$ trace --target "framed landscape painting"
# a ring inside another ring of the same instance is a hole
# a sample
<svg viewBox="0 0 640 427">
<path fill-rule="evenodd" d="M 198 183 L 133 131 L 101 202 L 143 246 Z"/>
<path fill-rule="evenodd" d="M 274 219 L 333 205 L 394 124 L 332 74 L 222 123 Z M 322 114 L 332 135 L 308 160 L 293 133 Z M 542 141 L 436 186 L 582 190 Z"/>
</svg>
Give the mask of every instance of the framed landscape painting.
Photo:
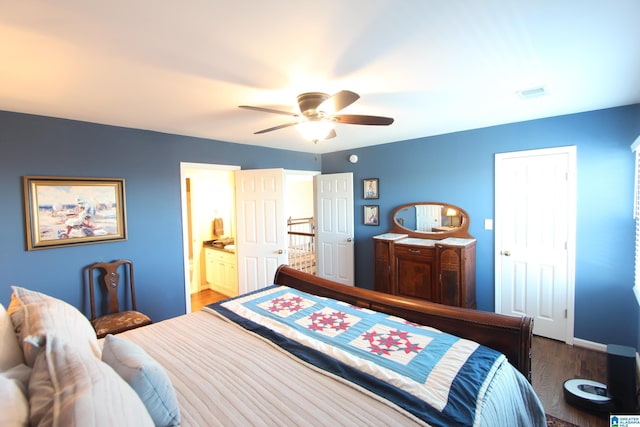
<svg viewBox="0 0 640 427">
<path fill-rule="evenodd" d="M 121 241 L 127 239 L 126 228 L 125 189 L 124 178 L 92 178 L 25 176 L 23 180 L 27 250 L 33 250 L 114 241 Z"/>
</svg>

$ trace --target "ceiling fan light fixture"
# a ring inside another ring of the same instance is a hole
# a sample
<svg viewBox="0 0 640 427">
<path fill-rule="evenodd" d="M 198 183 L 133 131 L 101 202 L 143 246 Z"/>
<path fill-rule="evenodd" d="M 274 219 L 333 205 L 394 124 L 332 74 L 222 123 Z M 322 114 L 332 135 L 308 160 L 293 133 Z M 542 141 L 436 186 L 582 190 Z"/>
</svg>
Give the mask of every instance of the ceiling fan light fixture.
<svg viewBox="0 0 640 427">
<path fill-rule="evenodd" d="M 302 121 L 296 125 L 296 128 L 305 139 L 315 142 L 326 139 L 334 129 L 334 125 L 333 122 L 319 119 L 320 120 L 308 120 Z"/>
<path fill-rule="evenodd" d="M 254 132 L 255 135 L 295 126 L 304 138 L 314 142 L 335 138 L 337 135 L 334 127 L 335 123 L 358 125 L 370 125 L 387 126 L 393 123 L 395 119 L 388 117 L 351 114 L 333 114 L 354 103 L 361 96 L 345 89 L 331 96 L 320 92 L 308 92 L 300 94 L 297 98 L 300 114 L 263 107 L 244 105 L 239 105 L 240 108 L 258 111 L 293 116 L 296 120 Z"/>
</svg>

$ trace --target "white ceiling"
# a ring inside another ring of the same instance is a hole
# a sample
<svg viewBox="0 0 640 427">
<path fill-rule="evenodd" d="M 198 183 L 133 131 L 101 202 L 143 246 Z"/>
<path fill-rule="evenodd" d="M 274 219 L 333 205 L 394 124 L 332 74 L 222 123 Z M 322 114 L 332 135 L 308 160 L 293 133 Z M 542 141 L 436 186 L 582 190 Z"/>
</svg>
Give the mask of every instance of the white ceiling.
<svg viewBox="0 0 640 427">
<path fill-rule="evenodd" d="M 70 0 L 0 0 L 0 110 L 22 112 L 263 146 L 317 153 L 323 153 L 525 120 L 640 103 L 640 0 L 328 0 L 316 1 L 252 0 L 214 1 L 124 0 L 102 1 Z M 291 121 L 290 117 L 236 108 L 244 104 L 294 111 L 297 94 L 314 90 L 332 94 L 344 88 L 359 93 L 362 98 L 341 112 L 395 117 L 391 127 L 336 125 L 338 137 L 316 144 L 303 140 L 294 127 L 259 135 L 252 132 Z M 516 91 L 544 86 L 549 95 L 522 101 Z"/>
</svg>

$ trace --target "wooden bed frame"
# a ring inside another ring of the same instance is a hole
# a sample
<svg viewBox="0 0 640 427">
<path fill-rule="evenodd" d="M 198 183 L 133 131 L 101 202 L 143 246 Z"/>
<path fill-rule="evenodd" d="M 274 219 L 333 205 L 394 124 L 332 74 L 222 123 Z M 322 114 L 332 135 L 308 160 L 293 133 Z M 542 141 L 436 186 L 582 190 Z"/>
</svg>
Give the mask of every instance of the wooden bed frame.
<svg viewBox="0 0 640 427">
<path fill-rule="evenodd" d="M 407 320 L 429 326 L 454 335 L 474 341 L 503 353 L 512 365 L 517 369 L 531 382 L 531 347 L 533 318 L 525 316 L 511 316 L 477 310 L 448 306 L 416 299 L 387 294 L 366 289 L 343 285 L 281 265 L 276 271 L 274 283 L 317 295 L 343 301 L 359 307 L 367 308 L 401 317 Z"/>
</svg>

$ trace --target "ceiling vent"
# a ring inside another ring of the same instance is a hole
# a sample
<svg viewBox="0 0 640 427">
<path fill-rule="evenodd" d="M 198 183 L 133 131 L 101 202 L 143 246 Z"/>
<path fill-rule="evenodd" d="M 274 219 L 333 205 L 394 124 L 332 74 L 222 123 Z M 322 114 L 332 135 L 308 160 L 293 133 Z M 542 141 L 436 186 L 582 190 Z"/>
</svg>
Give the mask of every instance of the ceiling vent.
<svg viewBox="0 0 640 427">
<path fill-rule="evenodd" d="M 548 93 L 544 86 L 540 86 L 542 87 L 537 87 L 519 91 L 517 91 L 518 96 L 522 99 L 525 100 L 536 98 L 537 98 L 548 95 Z"/>
</svg>

